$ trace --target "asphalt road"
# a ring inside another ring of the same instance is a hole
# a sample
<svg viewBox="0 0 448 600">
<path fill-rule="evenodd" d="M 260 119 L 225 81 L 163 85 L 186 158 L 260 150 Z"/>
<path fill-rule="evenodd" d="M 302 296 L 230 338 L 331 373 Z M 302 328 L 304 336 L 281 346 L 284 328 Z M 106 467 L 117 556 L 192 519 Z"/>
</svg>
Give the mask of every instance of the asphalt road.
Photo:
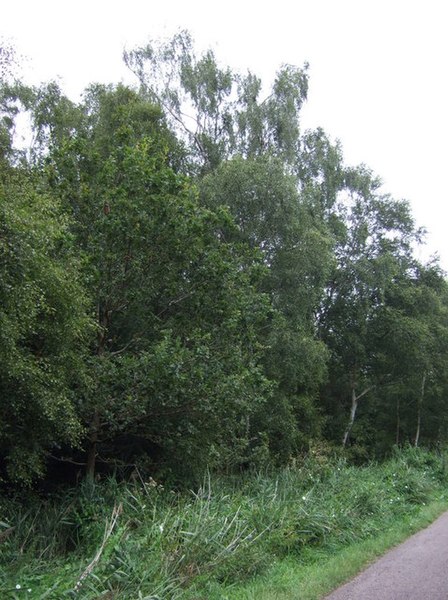
<svg viewBox="0 0 448 600">
<path fill-rule="evenodd" d="M 440 517 L 430 526 L 414 535 L 405 542 L 390 551 L 360 574 L 354 579 L 326 597 L 325 600 L 448 600 L 448 511 Z"/>
</svg>

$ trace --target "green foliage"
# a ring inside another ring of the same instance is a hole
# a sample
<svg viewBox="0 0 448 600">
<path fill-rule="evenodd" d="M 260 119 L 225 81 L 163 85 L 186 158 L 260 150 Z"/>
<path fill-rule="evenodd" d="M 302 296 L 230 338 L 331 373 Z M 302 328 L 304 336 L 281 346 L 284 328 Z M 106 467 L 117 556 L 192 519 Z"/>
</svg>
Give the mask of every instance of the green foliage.
<svg viewBox="0 0 448 600">
<path fill-rule="evenodd" d="M 2 38 L 0 38 L 0 83 L 5 81 L 12 76 L 12 72 L 16 62 L 16 50 L 12 45 Z"/>
<path fill-rule="evenodd" d="M 325 346 L 315 339 L 314 314 L 319 304 L 322 286 L 329 268 L 329 244 L 325 234 L 314 225 L 306 207 L 300 202 L 294 177 L 287 174 L 281 160 L 268 156 L 250 159 L 236 158 L 223 164 L 201 181 L 201 199 L 208 206 L 228 207 L 238 226 L 226 232 L 226 237 L 248 245 L 260 252 L 266 269 L 264 278 L 260 282 L 261 290 L 269 295 L 274 312 L 269 326 L 265 328 L 266 348 L 264 359 L 265 372 L 270 380 L 276 382 L 276 393 L 267 407 L 263 406 L 253 426 L 268 433 L 271 453 L 282 461 L 304 446 L 311 435 L 317 433 L 319 420 L 313 401 L 321 383 L 325 380 L 327 356 Z"/>
<path fill-rule="evenodd" d="M 366 168 L 344 169 L 344 187 L 338 191 L 336 205 L 324 211 L 325 219 L 333 232 L 335 261 L 319 317 L 319 326 L 322 338 L 331 352 L 329 394 L 325 401 L 327 409 L 332 416 L 332 424 L 327 431 L 328 436 L 340 436 L 345 423 L 344 446 L 351 437 L 353 443 L 369 449 L 380 436 L 375 413 L 379 409 L 378 402 L 387 393 L 384 389 L 397 383 L 398 354 L 392 350 L 403 332 L 405 321 L 389 305 L 397 285 L 403 289 L 414 280 L 417 263 L 413 257 L 411 245 L 419 240 L 421 232 L 415 228 L 408 204 L 402 201 L 398 202 L 379 193 L 379 183 Z M 420 352 L 426 344 L 427 335 L 415 319 L 412 326 L 415 336 L 408 340 L 408 350 Z M 402 345 L 400 353 L 401 359 L 413 369 L 406 350 Z M 358 413 L 366 415 L 366 426 L 355 422 Z M 363 409 L 366 403 L 371 405 L 373 409 Z M 390 438 L 387 443 L 389 447 L 394 442 Z M 409 390 L 415 387 L 415 383 L 409 386 Z"/>
<path fill-rule="evenodd" d="M 43 474 L 47 460 L 83 466 L 92 481 L 98 465 L 108 473 L 117 468 L 122 476 L 135 466 L 171 481 L 196 481 L 206 468 L 227 471 L 256 465 L 285 465 L 321 440 L 342 440 L 349 458 L 359 463 L 387 454 L 394 444 L 435 445 L 445 441 L 448 331 L 446 281 L 437 264 L 420 265 L 412 253 L 423 232 L 416 228 L 408 204 L 383 194 L 380 182 L 366 166 L 345 166 L 340 143 L 333 144 L 322 129 L 301 132 L 299 116 L 308 88 L 307 67 L 282 66 L 264 98 L 264 83 L 253 73 L 242 75 L 220 65 L 212 50 L 198 56 L 189 33 L 181 32 L 169 41 L 153 42 L 124 54 L 126 63 L 139 78 L 140 90 L 120 85 L 90 85 L 80 103 L 69 100 L 55 81 L 35 88 L 12 80 L 14 57 L 8 46 L 0 45 L 0 269 L 0 338 L 0 391 L 8 399 L 2 404 L 1 461 L 8 478 L 29 483 L 34 476 Z M 33 140 L 29 151 L 17 149 L 14 131 L 18 115 L 30 118 Z M 315 525 L 312 536 L 320 539 L 326 530 Z"/>
<path fill-rule="evenodd" d="M 233 73 L 228 67 L 221 69 L 211 49 L 200 57 L 195 56 L 192 37 L 185 30 L 166 42 L 154 41 L 124 54 L 125 62 L 138 78 L 143 90 L 151 100 L 163 108 L 172 126 L 186 142 L 193 163 L 191 167 L 203 174 L 218 167 L 222 161 L 238 154 L 251 159 L 268 153 L 280 157 L 289 164 L 293 164 L 298 146 L 298 114 L 306 98 L 308 85 L 307 64 L 302 69 L 289 65 L 283 66 L 278 72 L 270 94 L 264 99 L 260 98 L 262 86 L 258 77 L 250 73 L 244 76 Z"/>
<path fill-rule="evenodd" d="M 9 477 L 13 480 L 29 483 L 34 476 L 42 474 L 46 453 L 61 443 L 77 444 L 80 438 L 81 429 L 75 406 L 76 390 L 82 384 L 84 368 L 82 359 L 92 326 L 85 312 L 86 300 L 79 276 L 79 261 L 73 251 L 73 241 L 69 233 L 69 222 L 62 214 L 58 203 L 48 195 L 37 192 L 32 179 L 25 173 L 13 173 L 3 181 L 0 191 L 0 375 L 1 417 L 0 448 Z"/>
<path fill-rule="evenodd" d="M 75 219 L 74 234 L 88 257 L 85 270 L 87 285 L 98 320 L 98 340 L 90 360 L 92 388 L 79 405 L 81 418 L 90 431 L 86 446 L 92 456 L 99 449 L 96 439 L 100 432 L 102 457 L 121 465 L 149 453 L 157 456 L 157 469 L 167 475 L 176 470 L 175 476 L 191 474 L 207 465 L 230 464 L 244 460 L 249 443 L 248 422 L 252 413 L 266 400 L 270 387 L 258 365 L 261 346 L 258 334 L 269 310 L 268 299 L 254 288 L 262 265 L 253 251 L 225 240 L 220 232 L 233 227 L 231 216 L 222 207 L 212 211 L 199 205 L 195 188 L 188 179 L 170 169 L 163 130 L 159 127 L 160 111 L 124 88 L 93 88 L 82 111 L 88 114 L 86 124 L 68 139 L 56 144 L 46 161 L 47 183 L 64 201 Z M 130 449 L 117 449 L 118 438 Z"/>
</svg>

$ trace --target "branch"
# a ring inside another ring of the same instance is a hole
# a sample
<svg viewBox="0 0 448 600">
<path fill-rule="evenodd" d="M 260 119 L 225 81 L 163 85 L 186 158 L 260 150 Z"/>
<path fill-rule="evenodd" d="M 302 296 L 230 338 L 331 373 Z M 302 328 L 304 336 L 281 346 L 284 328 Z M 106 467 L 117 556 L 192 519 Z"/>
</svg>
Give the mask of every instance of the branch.
<svg viewBox="0 0 448 600">
<path fill-rule="evenodd" d="M 355 400 L 358 401 L 365 395 L 377 386 L 375 385 L 373 385 L 365 389 L 362 393 L 355 397 Z"/>
<path fill-rule="evenodd" d="M 86 466 L 87 463 L 85 462 L 78 462 L 68 458 L 64 457 L 57 457 L 51 454 L 49 454 L 49 457 L 57 461 L 62 462 L 66 462 L 74 465 L 81 466 Z"/>
<path fill-rule="evenodd" d="M 162 96 L 145 82 L 143 77 L 135 69 L 131 67 L 128 61 L 126 61 L 126 65 L 130 70 L 140 81 L 142 85 L 148 89 L 163 109 L 167 111 L 172 118 L 177 122 L 186 133 L 192 137 L 201 154 L 205 157 L 205 152 L 203 147 L 198 138 L 197 133 L 195 133 L 187 127 L 185 123 L 179 115 L 163 100 Z M 197 125 L 200 125 L 196 119 L 187 115 L 180 111 L 180 115 L 190 118 L 195 121 Z"/>
<path fill-rule="evenodd" d="M 111 352 L 109 352 L 108 355 L 112 357 L 120 354 L 127 350 L 133 343 L 137 341 L 138 338 L 133 338 L 126 344 L 121 349 Z"/>
<path fill-rule="evenodd" d="M 122 506 L 121 502 L 118 506 L 114 506 L 111 517 L 110 523 L 106 523 L 106 525 L 102 543 L 96 554 L 94 558 L 81 575 L 75 586 L 74 591 L 75 593 L 79 592 L 83 582 L 90 573 L 92 572 L 99 561 L 106 544 L 111 535 L 119 517 L 122 512 Z"/>
<path fill-rule="evenodd" d="M 158 318 L 164 313 L 173 305 L 177 304 L 182 301 L 186 299 L 194 294 L 194 290 L 190 291 L 192 292 L 188 292 L 182 296 L 176 299 L 170 300 L 166 307 L 161 310 L 156 316 Z"/>
</svg>

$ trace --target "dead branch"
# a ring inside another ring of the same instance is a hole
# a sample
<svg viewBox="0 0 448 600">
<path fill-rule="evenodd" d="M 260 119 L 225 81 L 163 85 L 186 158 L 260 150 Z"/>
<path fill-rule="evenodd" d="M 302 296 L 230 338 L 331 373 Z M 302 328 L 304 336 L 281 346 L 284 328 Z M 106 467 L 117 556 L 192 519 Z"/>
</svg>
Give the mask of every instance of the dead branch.
<svg viewBox="0 0 448 600">
<path fill-rule="evenodd" d="M 84 580 L 91 574 L 94 569 L 99 561 L 106 544 L 111 535 L 119 517 L 122 512 L 122 504 L 120 503 L 117 508 L 115 504 L 111 517 L 110 522 L 106 522 L 106 525 L 102 543 L 96 554 L 94 558 L 81 575 L 75 586 L 74 591 L 75 593 L 79 592 Z"/>
</svg>

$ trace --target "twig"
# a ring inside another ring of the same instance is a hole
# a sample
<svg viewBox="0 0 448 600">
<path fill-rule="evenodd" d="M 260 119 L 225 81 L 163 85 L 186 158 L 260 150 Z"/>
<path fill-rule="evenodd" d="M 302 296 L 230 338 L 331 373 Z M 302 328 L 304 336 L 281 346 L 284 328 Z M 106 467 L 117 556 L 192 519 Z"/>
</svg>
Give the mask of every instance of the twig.
<svg viewBox="0 0 448 600">
<path fill-rule="evenodd" d="M 54 455 L 50 454 L 49 453 L 49 457 L 54 460 L 61 462 L 65 462 L 78 466 L 84 466 L 88 463 L 84 462 L 78 462 L 73 460 L 66 457 L 58 457 Z"/>
<path fill-rule="evenodd" d="M 117 522 L 118 518 L 122 512 L 122 505 L 121 502 L 118 506 L 114 506 L 111 517 L 110 523 L 106 522 L 106 525 L 102 543 L 96 554 L 94 558 L 84 571 L 77 582 L 74 591 L 75 593 L 79 591 L 81 587 L 83 582 L 86 578 L 94 569 L 99 561 L 106 544 Z"/>
</svg>

